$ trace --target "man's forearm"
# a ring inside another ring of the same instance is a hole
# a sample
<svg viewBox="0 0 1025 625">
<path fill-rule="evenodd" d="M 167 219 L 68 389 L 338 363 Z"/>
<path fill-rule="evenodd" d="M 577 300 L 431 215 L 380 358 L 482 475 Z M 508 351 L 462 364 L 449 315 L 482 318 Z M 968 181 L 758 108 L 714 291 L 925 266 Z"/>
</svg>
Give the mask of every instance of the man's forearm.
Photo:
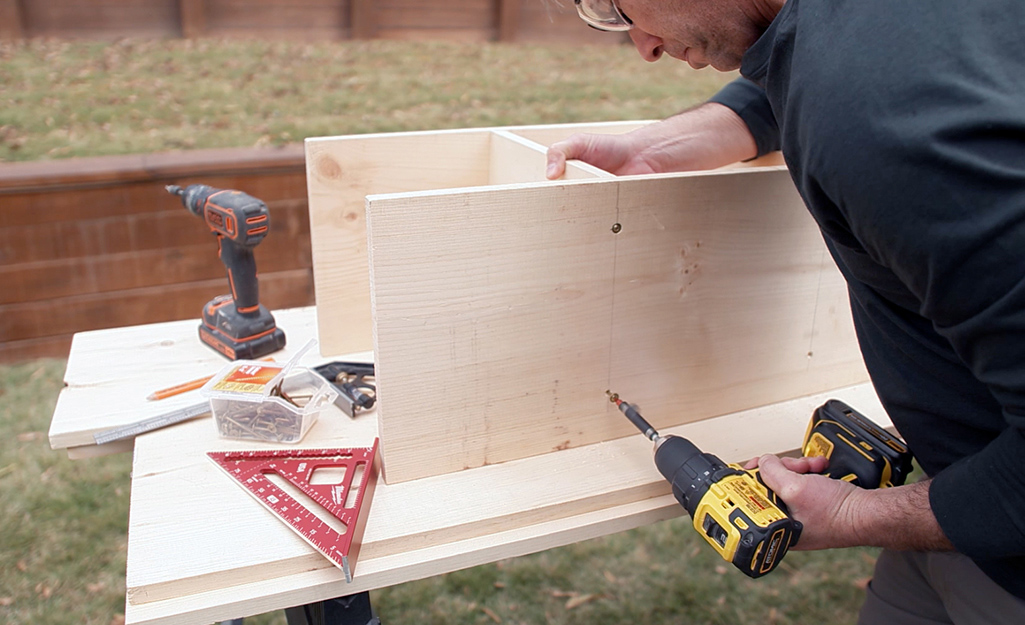
<svg viewBox="0 0 1025 625">
<path fill-rule="evenodd" d="M 930 480 L 924 480 L 916 483 L 894 488 L 860 491 L 859 496 L 848 502 L 854 507 L 851 514 L 856 544 L 900 550 L 925 551 L 949 551 L 955 549 L 943 532 L 930 506 L 929 497 Z"/>
<path fill-rule="evenodd" d="M 648 160 L 663 162 L 662 171 L 683 171 L 714 168 L 754 158 L 758 154 L 754 139 L 743 120 L 732 109 L 717 103 L 706 103 L 664 120 L 660 124 L 637 131 L 637 135 L 652 133 L 641 142 L 648 154 Z"/>
</svg>

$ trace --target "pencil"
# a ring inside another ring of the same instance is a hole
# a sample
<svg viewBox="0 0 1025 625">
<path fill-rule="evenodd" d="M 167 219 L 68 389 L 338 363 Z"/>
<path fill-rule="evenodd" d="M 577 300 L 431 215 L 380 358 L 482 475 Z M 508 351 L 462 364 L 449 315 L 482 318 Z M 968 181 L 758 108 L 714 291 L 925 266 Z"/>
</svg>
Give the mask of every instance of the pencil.
<svg viewBox="0 0 1025 625">
<path fill-rule="evenodd" d="M 193 390 L 198 389 L 215 376 L 216 374 L 208 376 L 152 392 L 146 399 L 152 401 L 160 400 Z M 273 356 L 260 359 L 261 361 L 270 362 L 274 361 Z"/>
<path fill-rule="evenodd" d="M 147 399 L 151 401 L 160 400 L 202 387 L 208 381 L 215 376 L 212 375 L 201 378 L 156 391 L 150 394 Z"/>
</svg>

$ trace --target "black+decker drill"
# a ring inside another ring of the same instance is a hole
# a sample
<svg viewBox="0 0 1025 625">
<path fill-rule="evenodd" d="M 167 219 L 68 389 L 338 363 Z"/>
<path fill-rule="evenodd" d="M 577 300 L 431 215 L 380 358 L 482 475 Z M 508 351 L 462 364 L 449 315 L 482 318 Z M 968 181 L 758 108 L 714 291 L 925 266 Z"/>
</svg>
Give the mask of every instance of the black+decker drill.
<svg viewBox="0 0 1025 625">
<path fill-rule="evenodd" d="M 230 359 L 255 359 L 283 348 L 285 344 L 285 333 L 277 327 L 273 316 L 259 301 L 259 289 L 253 248 L 260 243 L 269 231 L 270 219 L 268 208 L 261 200 L 239 191 L 217 189 L 203 184 L 193 184 L 183 188 L 176 185 L 166 186 L 167 191 L 180 196 L 184 206 L 196 216 L 203 218 L 218 241 L 220 259 L 226 267 L 231 294 L 219 296 L 205 305 L 198 335 L 204 343 Z"/>
</svg>

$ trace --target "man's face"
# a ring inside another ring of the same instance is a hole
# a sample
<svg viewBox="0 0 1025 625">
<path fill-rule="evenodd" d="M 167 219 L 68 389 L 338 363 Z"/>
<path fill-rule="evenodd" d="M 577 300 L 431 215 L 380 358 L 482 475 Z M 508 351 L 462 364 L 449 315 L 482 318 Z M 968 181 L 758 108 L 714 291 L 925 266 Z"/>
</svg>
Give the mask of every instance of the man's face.
<svg viewBox="0 0 1025 625">
<path fill-rule="evenodd" d="M 663 53 L 689 64 L 696 69 L 711 66 L 720 71 L 729 71 L 739 68 L 743 54 L 759 37 L 774 17 L 766 17 L 757 9 L 758 0 L 617 0 L 618 7 L 635 25 L 628 33 L 642 57 L 649 61 L 656 61 Z"/>
</svg>

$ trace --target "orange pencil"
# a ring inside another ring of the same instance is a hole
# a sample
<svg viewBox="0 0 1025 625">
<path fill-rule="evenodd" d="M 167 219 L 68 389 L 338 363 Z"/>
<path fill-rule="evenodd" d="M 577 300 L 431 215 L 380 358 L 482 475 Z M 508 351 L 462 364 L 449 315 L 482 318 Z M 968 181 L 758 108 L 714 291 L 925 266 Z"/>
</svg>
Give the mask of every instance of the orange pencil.
<svg viewBox="0 0 1025 625">
<path fill-rule="evenodd" d="M 213 375 L 201 378 L 156 391 L 149 395 L 147 399 L 151 401 L 160 400 L 202 387 L 208 381 L 213 378 Z"/>
<path fill-rule="evenodd" d="M 160 400 L 202 387 L 208 381 L 215 376 L 211 375 L 202 378 L 183 383 L 153 392 L 146 399 L 153 401 Z M 267 361 L 272 362 L 274 358 L 265 358 L 261 361 Z"/>
</svg>

